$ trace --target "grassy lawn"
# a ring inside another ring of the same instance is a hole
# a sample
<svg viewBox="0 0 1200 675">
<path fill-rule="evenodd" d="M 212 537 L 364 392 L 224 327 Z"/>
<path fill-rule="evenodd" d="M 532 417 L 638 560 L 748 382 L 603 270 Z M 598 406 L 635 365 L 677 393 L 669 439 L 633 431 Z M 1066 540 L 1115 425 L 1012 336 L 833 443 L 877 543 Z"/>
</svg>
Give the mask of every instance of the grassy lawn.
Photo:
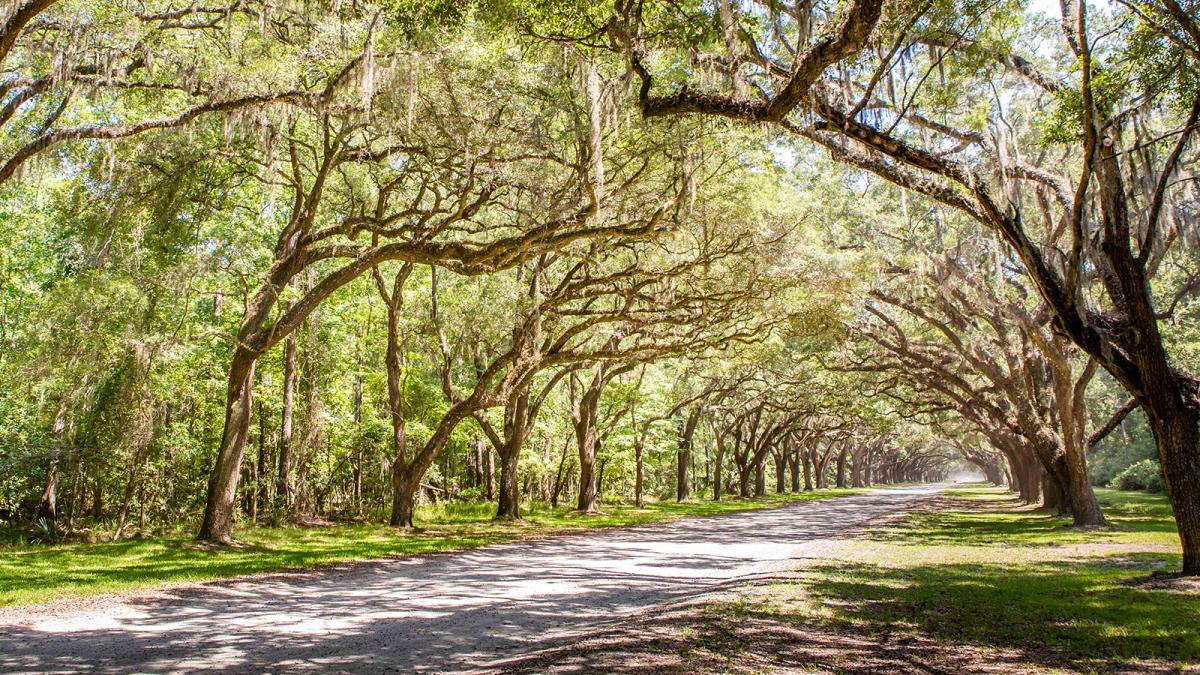
<svg viewBox="0 0 1200 675">
<path fill-rule="evenodd" d="M 704 605 L 680 652 L 717 655 L 741 649 L 729 666 L 761 656 L 759 666 L 814 664 L 840 672 L 863 669 L 906 670 L 914 663 L 936 665 L 951 672 L 970 672 L 1001 664 L 1013 672 L 1171 671 L 1200 664 L 1200 594 L 1197 587 L 1150 576 L 1179 569 L 1178 537 L 1164 497 L 1099 489 L 1098 494 L 1112 527 L 1086 532 L 1068 528 L 1069 521 L 1032 511 L 998 488 L 973 487 L 946 492 L 948 510 L 918 513 L 863 540 L 840 543 L 791 577 L 763 584 L 731 600 Z"/>
<path fill-rule="evenodd" d="M 580 515 L 567 508 L 552 509 L 546 504 L 535 505 L 525 514 L 526 523 L 493 523 L 494 504 L 451 504 L 420 508 L 417 516 L 422 529 L 412 534 L 377 525 L 341 525 L 326 527 L 236 530 L 234 536 L 246 546 L 224 550 L 197 545 L 186 535 L 105 543 L 75 543 L 59 545 L 10 545 L 0 547 L 0 606 L 38 603 L 67 597 L 143 588 L 164 582 L 210 580 L 252 573 L 271 572 L 353 561 L 471 548 L 487 544 L 588 529 L 662 521 L 683 517 L 709 515 L 781 505 L 788 502 L 844 496 L 863 490 L 826 490 L 807 493 L 775 495 L 753 500 L 670 502 L 648 504 L 642 509 L 621 505 L 605 505 L 601 514 Z"/>
</svg>

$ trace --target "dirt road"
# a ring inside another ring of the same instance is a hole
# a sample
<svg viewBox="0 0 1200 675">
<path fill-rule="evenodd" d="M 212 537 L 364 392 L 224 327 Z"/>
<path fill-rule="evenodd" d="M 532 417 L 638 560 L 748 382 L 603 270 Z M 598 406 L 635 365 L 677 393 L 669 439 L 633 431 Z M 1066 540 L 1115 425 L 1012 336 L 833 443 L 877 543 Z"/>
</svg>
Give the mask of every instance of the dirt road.
<svg viewBox="0 0 1200 675">
<path fill-rule="evenodd" d="M 814 550 L 822 539 L 845 537 L 854 528 L 914 506 L 932 496 L 938 486 L 878 490 L 857 496 L 797 503 L 778 508 L 635 527 L 352 566 L 346 569 L 269 576 L 168 591 L 154 597 L 109 601 L 85 612 L 61 613 L 34 610 L 0 622 L 0 672 L 99 670 L 107 672 L 220 670 L 226 672 L 292 671 L 377 672 L 494 670 L 499 663 L 639 611 L 690 597 L 718 586 L 784 566 Z"/>
</svg>

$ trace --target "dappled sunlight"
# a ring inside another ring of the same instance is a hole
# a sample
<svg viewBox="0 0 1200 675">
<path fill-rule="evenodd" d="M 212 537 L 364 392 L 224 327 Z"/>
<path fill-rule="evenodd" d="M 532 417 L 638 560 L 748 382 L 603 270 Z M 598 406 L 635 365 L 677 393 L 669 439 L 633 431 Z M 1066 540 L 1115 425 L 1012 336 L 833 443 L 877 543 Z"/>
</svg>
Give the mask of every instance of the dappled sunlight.
<svg viewBox="0 0 1200 675">
<path fill-rule="evenodd" d="M 319 668 L 324 656 L 335 657 L 340 669 L 417 666 L 449 670 L 519 650 L 526 651 L 651 606 L 674 602 L 707 590 L 753 582 L 827 545 L 821 541 L 921 502 L 932 487 L 884 491 L 756 511 L 674 521 L 670 526 L 648 525 L 477 548 L 448 555 L 412 557 L 316 572 L 298 572 L 168 591 L 161 596 L 106 605 L 102 623 L 89 625 L 90 612 L 34 618 L 11 625 L 0 639 L 0 671 L 31 667 L 70 669 L 86 661 L 99 668 L 152 670 L 200 665 L 225 668 Z M 442 541 L 407 534 L 398 542 Z M 236 560 L 245 553 L 235 550 L 220 555 Z M 56 638 L 66 630 L 73 635 L 69 644 Z M 185 645 L 189 661 L 176 660 Z M 282 548 L 274 555 L 302 555 Z"/>
<path fill-rule="evenodd" d="M 702 597 L 691 607 L 643 616 L 633 626 L 601 632 L 580 643 L 563 644 L 513 662 L 519 672 L 589 672 L 626 669 L 650 657 L 669 672 L 914 672 L 958 675 L 962 673 L 1187 672 L 1200 666 L 1200 584 L 1177 584 L 1157 572 L 1180 564 L 1176 547 L 1160 547 L 1154 529 L 1120 531 L 1120 543 L 1097 543 L 1112 533 L 1089 529 L 1080 543 L 1053 547 L 1042 541 L 1042 516 L 1022 507 L 989 508 L 988 501 L 1004 505 L 1008 500 L 1001 491 L 990 489 L 953 496 L 968 502 L 939 499 L 936 506 L 961 508 L 982 501 L 984 509 L 973 514 L 939 513 L 936 507 L 914 513 L 885 533 L 869 530 L 862 539 L 837 541 L 817 555 L 798 562 L 796 569 L 746 585 L 734 594 Z M 1162 498 L 1143 495 L 1108 495 L 1116 518 L 1122 518 L 1129 503 L 1144 513 L 1161 510 Z M 947 543 L 944 528 L 959 515 L 968 515 L 975 528 L 955 543 Z M 997 532 L 1014 533 L 1010 541 L 980 542 L 980 534 L 994 518 Z"/>
<path fill-rule="evenodd" d="M 580 514 L 564 506 L 554 509 L 545 504 L 533 503 L 521 523 L 494 521 L 494 503 L 444 503 L 420 508 L 421 530 L 409 531 L 378 525 L 346 525 L 244 529 L 234 533 L 241 544 L 233 548 L 211 547 L 182 536 L 105 542 L 0 548 L 0 606 L 51 600 L 72 594 L 87 594 L 142 587 L 164 582 L 197 581 L 264 572 L 462 549 L 535 536 L 580 532 L 587 529 L 642 524 L 693 516 L 713 515 L 856 494 L 864 491 L 845 489 L 781 494 L 750 500 L 671 502 L 650 503 L 641 509 L 619 504 L 606 505 L 604 514 Z"/>
<path fill-rule="evenodd" d="M 807 587 L 806 605 L 820 605 L 825 611 L 792 613 L 786 604 L 772 609 L 796 621 L 817 619 L 826 622 L 831 629 L 861 628 L 873 632 L 916 629 L 940 642 L 1020 650 L 1023 659 L 1048 666 L 1063 665 L 1077 661 L 1113 664 L 1123 659 L 1159 659 L 1180 662 L 1200 662 L 1200 634 L 1194 629 L 1200 613 L 1196 598 L 1169 597 L 1166 593 L 1131 588 L 1121 583 L 1134 574 L 1149 572 L 1149 565 L 1133 568 L 1110 565 L 1103 559 L 1083 562 L 991 563 L 981 559 L 972 564 L 921 564 L 913 566 L 843 565 L 821 567 L 804 571 L 795 583 Z M 1145 555 L 1143 564 L 1160 559 Z"/>
<path fill-rule="evenodd" d="M 875 541 L 921 545 L 934 542 L 950 546 L 991 546 L 996 544 L 1052 547 L 1078 545 L 1128 544 L 1178 546 L 1178 538 L 1169 509 L 1160 498 L 1151 495 L 1097 489 L 1098 498 L 1109 522 L 1108 526 L 1083 530 L 1071 527 L 1070 518 L 1046 513 L 1023 504 L 1004 488 L 993 487 L 965 490 L 947 490 L 939 499 L 940 509 L 916 515 L 900 526 L 877 530 L 869 538 Z"/>
</svg>

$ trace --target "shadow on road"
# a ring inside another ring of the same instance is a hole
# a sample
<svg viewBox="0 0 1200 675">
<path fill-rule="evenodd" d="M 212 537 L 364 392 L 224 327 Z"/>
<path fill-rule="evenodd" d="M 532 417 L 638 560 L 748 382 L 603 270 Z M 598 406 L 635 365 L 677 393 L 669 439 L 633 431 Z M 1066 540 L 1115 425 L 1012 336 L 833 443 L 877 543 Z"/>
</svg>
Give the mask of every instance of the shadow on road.
<svg viewBox="0 0 1200 675">
<path fill-rule="evenodd" d="M 81 613 L 25 619 L 0 628 L 0 671 L 97 669 L 124 671 L 294 669 L 364 671 L 397 670 L 465 670 L 555 645 L 646 607 L 674 604 L 728 582 L 766 571 L 803 556 L 816 539 L 845 536 L 855 527 L 912 506 L 932 495 L 936 487 L 886 490 L 831 500 L 800 502 L 778 508 L 635 527 L 352 566 L 346 569 L 276 575 L 178 590 Z"/>
</svg>

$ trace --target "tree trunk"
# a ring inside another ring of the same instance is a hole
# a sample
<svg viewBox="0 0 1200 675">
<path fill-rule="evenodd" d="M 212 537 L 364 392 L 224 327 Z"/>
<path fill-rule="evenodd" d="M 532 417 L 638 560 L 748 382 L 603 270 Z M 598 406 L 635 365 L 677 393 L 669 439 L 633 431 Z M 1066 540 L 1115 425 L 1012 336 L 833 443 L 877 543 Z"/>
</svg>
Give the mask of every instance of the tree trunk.
<svg viewBox="0 0 1200 675">
<path fill-rule="evenodd" d="M 457 425 L 471 412 L 464 404 L 456 404 L 442 419 L 426 443 L 415 456 L 404 462 L 396 460 L 393 476 L 393 505 L 390 523 L 396 527 L 411 528 L 414 524 L 415 499 L 421 487 L 421 480 L 430 465 L 444 448 Z"/>
<path fill-rule="evenodd" d="M 607 458 L 603 458 L 598 460 L 598 469 L 596 473 L 596 498 L 599 499 L 602 493 L 604 483 L 603 482 L 604 475 L 607 464 Z"/>
<path fill-rule="evenodd" d="M 702 409 L 698 404 L 689 414 L 685 420 L 681 430 L 677 456 L 677 501 L 681 502 L 689 499 L 691 491 L 690 487 L 689 474 L 692 459 L 691 450 L 696 427 L 699 421 Z"/>
<path fill-rule="evenodd" d="M 690 459 L 690 451 L 682 442 L 677 451 L 677 501 L 682 502 L 690 498 L 690 484 L 688 478 Z"/>
<path fill-rule="evenodd" d="M 276 495 L 277 507 L 283 511 L 287 511 L 293 502 L 289 476 L 291 461 L 294 419 L 294 396 L 297 367 L 297 337 L 294 331 L 285 341 L 283 396 L 278 462 L 278 472 L 276 484 Z"/>
<path fill-rule="evenodd" d="M 1037 460 L 1031 456 L 1023 458 L 1022 465 L 1022 499 L 1029 504 L 1035 504 L 1041 501 L 1042 497 L 1041 467 Z"/>
<path fill-rule="evenodd" d="M 838 453 L 836 467 L 836 488 L 843 489 L 847 487 L 845 477 L 846 462 L 848 451 L 844 446 Z"/>
<path fill-rule="evenodd" d="M 416 492 L 420 486 L 410 481 L 405 470 L 398 467 L 393 470 L 392 479 L 393 495 L 392 508 L 389 523 L 392 527 L 410 529 L 414 527 L 414 505 Z"/>
<path fill-rule="evenodd" d="M 827 489 L 827 471 L 828 455 L 825 457 L 818 460 L 814 456 L 814 471 L 817 489 Z"/>
<path fill-rule="evenodd" d="M 49 461 L 45 485 L 37 511 L 38 518 L 46 521 L 52 525 L 58 516 L 57 499 L 57 489 L 59 478 L 57 450 Z"/>
<path fill-rule="evenodd" d="M 486 499 L 490 501 L 496 499 L 495 478 L 493 451 L 489 445 L 483 449 L 483 474 Z"/>
<path fill-rule="evenodd" d="M 791 492 L 796 493 L 801 490 L 800 478 L 799 451 L 793 450 L 787 453 L 787 462 L 790 473 L 791 483 Z"/>
<path fill-rule="evenodd" d="M 267 422 L 264 407 L 261 400 L 258 405 L 259 436 L 258 453 L 255 475 L 256 481 L 254 493 L 252 522 L 257 523 L 260 503 L 266 505 L 267 495 L 267 485 L 269 481 L 267 477 L 268 458 L 267 453 Z"/>
<path fill-rule="evenodd" d="M 50 448 L 50 456 L 47 466 L 46 480 L 43 492 L 37 511 L 38 518 L 46 521 L 53 526 L 58 516 L 57 497 L 57 490 L 59 479 L 59 461 L 62 451 L 63 439 L 66 426 L 66 400 L 64 396 L 59 398 L 51 428 L 54 441 L 54 447 Z"/>
<path fill-rule="evenodd" d="M 865 453 L 862 449 L 851 455 L 850 486 L 854 488 L 859 488 L 863 487 L 862 478 L 862 466 Z"/>
<path fill-rule="evenodd" d="M 520 520 L 520 503 L 519 474 L 518 467 L 521 444 L 515 439 L 509 439 L 500 452 L 501 465 L 498 506 L 495 518 L 499 520 Z"/>
<path fill-rule="evenodd" d="M 644 443 L 640 440 L 635 440 L 635 505 L 638 509 L 643 507 L 644 471 L 643 459 Z"/>
<path fill-rule="evenodd" d="M 600 396 L 604 384 L 602 373 L 598 372 L 582 396 L 575 404 L 576 408 L 571 415 L 576 438 L 580 469 L 580 480 L 577 504 L 577 508 L 580 512 L 593 513 L 597 511 L 596 505 L 597 489 L 596 456 L 599 443 L 597 423 Z"/>
<path fill-rule="evenodd" d="M 804 491 L 808 492 L 813 491 L 812 460 L 810 451 L 801 451 L 801 462 L 803 466 L 804 486 Z"/>
<path fill-rule="evenodd" d="M 227 389 L 226 417 L 222 439 L 215 466 L 208 485 L 207 500 L 202 524 L 198 535 L 199 539 L 225 544 L 232 542 L 232 528 L 237 484 L 248 428 L 253 395 L 253 379 L 257 355 L 243 346 L 238 346 L 232 358 Z"/>
<path fill-rule="evenodd" d="M 724 435 L 714 430 L 714 434 L 716 442 L 716 450 L 713 468 L 713 497 L 714 501 L 721 501 L 723 490 L 723 465 L 726 448 Z"/>
<path fill-rule="evenodd" d="M 503 445 L 499 448 L 501 461 L 501 475 L 497 519 L 520 520 L 519 458 L 533 421 L 530 417 L 529 406 L 529 392 L 526 390 L 510 399 L 505 411 L 505 437 Z"/>
<path fill-rule="evenodd" d="M 399 446 L 393 458 L 391 475 L 392 497 L 392 507 L 388 525 L 394 527 L 409 528 L 413 526 L 412 516 L 413 508 L 413 490 L 407 486 L 403 445 L 404 441 L 402 437 Z"/>
<path fill-rule="evenodd" d="M 1183 404 L 1166 417 L 1159 411 L 1147 406 L 1145 412 L 1155 439 L 1167 489 L 1168 498 L 1172 507 L 1179 533 L 1183 554 L 1183 575 L 1200 575 L 1200 408 Z"/>
<path fill-rule="evenodd" d="M 392 428 L 392 454 L 391 471 L 392 505 L 389 521 L 391 527 L 413 528 L 413 503 L 415 486 L 411 485 L 406 472 L 408 465 L 407 424 L 403 404 L 403 356 L 400 345 L 399 326 L 399 312 L 402 296 L 402 284 L 407 275 L 402 271 L 398 276 L 391 295 L 381 292 L 388 307 L 385 358 L 386 381 L 389 415 Z"/>
<path fill-rule="evenodd" d="M 565 442 L 556 474 L 553 486 L 550 495 L 550 502 L 553 509 L 558 507 L 559 498 L 562 488 L 565 483 L 564 475 L 564 471 L 569 450 L 569 442 Z"/>
<path fill-rule="evenodd" d="M 753 469 L 748 465 L 739 466 L 738 479 L 738 493 L 740 498 L 745 499 L 749 498 L 751 495 L 750 482 Z"/>
<path fill-rule="evenodd" d="M 755 483 L 755 497 L 766 497 L 766 480 L 764 463 L 764 459 L 760 458 L 754 465 Z"/>
<path fill-rule="evenodd" d="M 1066 478 L 1065 487 L 1074 525 L 1078 527 L 1092 527 L 1104 525 L 1106 522 L 1087 474 L 1085 457 L 1081 447 L 1063 454 L 1063 472 Z"/>
<path fill-rule="evenodd" d="M 776 480 L 776 492 L 780 494 L 785 493 L 787 488 L 786 481 L 786 466 L 782 454 L 778 454 L 773 456 L 775 468 Z"/>
<path fill-rule="evenodd" d="M 594 428 L 590 435 L 579 441 L 580 484 L 577 505 L 577 509 L 582 512 L 593 513 L 597 511 L 595 502 L 597 491 L 595 441 L 594 443 Z"/>
<path fill-rule="evenodd" d="M 1043 494 L 1042 508 L 1047 511 L 1061 515 L 1067 511 L 1067 506 L 1066 496 L 1060 484 L 1052 474 L 1043 470 L 1040 477 L 1042 496 Z"/>
</svg>

